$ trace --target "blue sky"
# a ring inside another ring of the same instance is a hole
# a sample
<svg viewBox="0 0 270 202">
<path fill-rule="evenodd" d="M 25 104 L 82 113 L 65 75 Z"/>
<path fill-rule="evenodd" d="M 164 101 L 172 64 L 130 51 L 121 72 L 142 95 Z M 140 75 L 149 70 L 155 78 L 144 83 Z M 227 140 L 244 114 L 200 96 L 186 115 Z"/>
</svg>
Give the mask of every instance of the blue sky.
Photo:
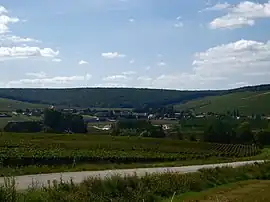
<svg viewBox="0 0 270 202">
<path fill-rule="evenodd" d="M 53 88 L 76 87 L 132 87 L 178 89 L 222 89 L 266 83 L 270 83 L 270 4 L 267 0 L 247 1 L 232 0 L 224 1 L 208 1 L 198 0 L 194 1 L 164 0 L 80 0 L 74 1 L 54 0 L 34 1 L 0 0 L 0 56 L 1 78 L 0 87 L 46 87 Z"/>
</svg>

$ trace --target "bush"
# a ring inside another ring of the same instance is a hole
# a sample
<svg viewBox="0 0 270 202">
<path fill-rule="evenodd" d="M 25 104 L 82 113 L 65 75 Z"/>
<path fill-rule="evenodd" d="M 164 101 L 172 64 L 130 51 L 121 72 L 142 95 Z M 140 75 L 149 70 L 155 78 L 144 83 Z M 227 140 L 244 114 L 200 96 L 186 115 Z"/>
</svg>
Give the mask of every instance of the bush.
<svg viewBox="0 0 270 202">
<path fill-rule="evenodd" d="M 7 132 L 15 132 L 28 133 L 32 133 L 41 132 L 43 126 L 41 122 L 37 121 L 24 121 L 20 122 L 10 122 L 4 127 L 4 131 Z"/>
</svg>

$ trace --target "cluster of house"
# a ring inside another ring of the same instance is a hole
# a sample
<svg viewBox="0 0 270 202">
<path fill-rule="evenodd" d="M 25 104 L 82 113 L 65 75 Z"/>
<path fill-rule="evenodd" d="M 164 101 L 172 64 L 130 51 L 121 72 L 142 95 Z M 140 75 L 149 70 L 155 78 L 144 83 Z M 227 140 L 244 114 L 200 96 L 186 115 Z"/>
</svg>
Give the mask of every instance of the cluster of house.
<svg viewBox="0 0 270 202">
<path fill-rule="evenodd" d="M 206 113 L 196 114 L 192 111 L 181 112 L 176 112 L 172 114 L 158 114 L 143 112 L 138 113 L 131 110 L 124 110 L 126 109 L 120 110 L 92 109 L 93 110 L 85 109 L 75 109 L 69 108 L 67 109 L 61 109 L 61 111 L 68 113 L 75 113 L 83 116 L 86 123 L 96 122 L 100 122 L 104 121 L 113 122 L 117 120 L 123 119 L 158 120 L 162 119 L 163 120 L 175 120 L 185 118 L 205 118 L 211 116 L 220 116 L 220 114 Z M 39 109 L 28 109 L 26 110 L 17 110 L 13 112 L 9 113 L 0 113 L 0 117 L 8 117 L 17 116 L 21 114 L 27 116 L 34 116 L 39 117 L 43 115 L 43 110 Z M 266 119 L 270 120 L 270 116 L 260 116 L 261 119 Z M 255 116 L 248 116 L 247 118 L 253 119 Z M 236 119 L 240 119 L 242 117 L 235 117 Z"/>
</svg>

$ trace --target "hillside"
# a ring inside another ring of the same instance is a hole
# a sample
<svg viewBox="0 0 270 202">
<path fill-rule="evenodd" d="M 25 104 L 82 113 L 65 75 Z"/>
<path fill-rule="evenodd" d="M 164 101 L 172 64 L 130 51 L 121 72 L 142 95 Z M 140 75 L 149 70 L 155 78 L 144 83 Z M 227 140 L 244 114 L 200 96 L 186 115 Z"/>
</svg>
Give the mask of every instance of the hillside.
<svg viewBox="0 0 270 202">
<path fill-rule="evenodd" d="M 0 112 L 6 112 L 13 111 L 17 109 L 42 109 L 48 106 L 49 105 L 38 104 L 34 104 L 26 102 L 25 102 L 14 100 L 2 98 L 0 98 Z"/>
<path fill-rule="evenodd" d="M 5 98 L 27 102 L 42 104 L 51 104 L 59 106 L 66 106 L 86 108 L 90 107 L 101 108 L 137 108 L 142 107 L 146 105 L 157 106 L 161 106 L 178 103 L 180 102 L 212 95 L 216 95 L 222 93 L 219 91 L 180 91 L 172 90 L 150 89 L 121 88 L 78 88 L 76 89 L 0 89 L 0 97 Z"/>
<path fill-rule="evenodd" d="M 254 114 L 270 114 L 270 90 L 266 91 L 262 91 L 252 92 L 253 91 L 231 93 L 219 96 L 211 96 L 200 99 L 193 100 L 183 104 L 175 105 L 176 109 L 180 110 L 187 109 L 194 109 L 196 113 L 207 112 L 225 113 L 228 111 L 232 111 L 238 109 L 241 114 L 249 115 Z"/>
<path fill-rule="evenodd" d="M 236 89 L 215 91 L 210 90 L 200 91 L 182 91 L 174 90 L 152 89 L 122 88 L 87 88 L 53 89 L 7 89 L 9 88 L 0 89 L 0 98 L 5 98 L 25 102 L 39 104 L 53 105 L 66 107 L 71 106 L 71 107 L 88 108 L 94 107 L 95 108 L 140 108 L 145 106 L 156 107 L 181 103 L 196 99 L 200 99 L 209 96 L 218 96 L 225 95 L 229 93 L 256 92 L 270 91 L 270 85 L 261 85 L 259 86 L 250 86 Z"/>
</svg>

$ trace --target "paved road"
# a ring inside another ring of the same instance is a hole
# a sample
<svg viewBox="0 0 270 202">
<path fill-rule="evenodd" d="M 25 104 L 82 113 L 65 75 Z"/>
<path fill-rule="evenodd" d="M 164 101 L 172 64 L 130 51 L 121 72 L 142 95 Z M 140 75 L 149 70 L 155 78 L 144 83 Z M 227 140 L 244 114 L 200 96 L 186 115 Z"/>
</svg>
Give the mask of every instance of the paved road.
<svg viewBox="0 0 270 202">
<path fill-rule="evenodd" d="M 58 181 L 61 179 L 64 181 L 70 181 L 71 178 L 74 183 L 79 183 L 88 177 L 99 177 L 103 179 L 112 176 L 116 175 L 123 176 L 128 176 L 136 174 L 138 176 L 145 176 L 146 174 L 161 173 L 172 172 L 185 173 L 189 173 L 196 172 L 200 169 L 205 168 L 224 167 L 225 166 L 236 167 L 256 163 L 254 162 L 261 163 L 265 161 L 259 160 L 257 161 L 245 161 L 241 162 L 223 163 L 219 164 L 197 165 L 191 166 L 175 167 L 153 168 L 124 169 L 113 170 L 95 171 L 72 172 L 58 173 L 42 174 L 32 175 L 18 176 L 14 177 L 16 182 L 16 188 L 19 190 L 24 190 L 28 188 L 33 186 L 37 187 L 48 186 L 48 179 L 51 183 L 54 179 Z M 0 185 L 3 185 L 5 182 L 5 178 L 1 177 L 0 180 Z"/>
</svg>

